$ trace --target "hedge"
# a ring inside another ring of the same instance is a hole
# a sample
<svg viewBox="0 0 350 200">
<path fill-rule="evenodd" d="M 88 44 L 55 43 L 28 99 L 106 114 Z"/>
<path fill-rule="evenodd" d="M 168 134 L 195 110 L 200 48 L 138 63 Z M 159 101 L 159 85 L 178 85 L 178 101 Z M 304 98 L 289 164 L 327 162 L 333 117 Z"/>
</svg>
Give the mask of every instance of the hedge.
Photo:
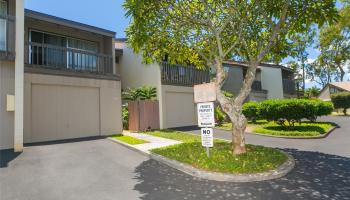
<svg viewBox="0 0 350 200">
<path fill-rule="evenodd" d="M 282 125 L 294 126 L 294 122 L 299 122 L 303 119 L 308 119 L 314 121 L 320 116 L 331 114 L 333 107 L 332 103 L 317 100 L 295 99 L 287 99 L 283 100 L 266 100 L 262 102 L 252 102 L 246 103 L 243 107 L 243 113 L 248 119 L 253 121 L 256 119 L 264 119 L 270 121 L 275 121 Z"/>
<path fill-rule="evenodd" d="M 252 102 L 245 103 L 242 108 L 242 111 L 245 117 L 249 120 L 254 122 L 259 119 L 258 110 L 259 112 L 259 103 L 257 102 L 252 101 Z"/>
<path fill-rule="evenodd" d="M 338 109 L 343 109 L 344 115 L 347 115 L 347 109 L 349 109 L 350 107 L 350 92 L 342 92 L 340 93 L 332 94 L 331 99 L 333 103 L 335 108 Z"/>
</svg>

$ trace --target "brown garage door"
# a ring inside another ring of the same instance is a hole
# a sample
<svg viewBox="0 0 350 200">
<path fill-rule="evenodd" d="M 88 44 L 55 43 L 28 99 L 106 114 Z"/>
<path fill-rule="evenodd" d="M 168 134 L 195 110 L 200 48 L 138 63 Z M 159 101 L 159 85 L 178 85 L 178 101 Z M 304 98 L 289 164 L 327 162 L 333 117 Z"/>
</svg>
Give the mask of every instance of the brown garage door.
<svg viewBox="0 0 350 200">
<path fill-rule="evenodd" d="M 32 85 L 32 122 L 31 141 L 36 142 L 58 140 L 85 137 L 100 135 L 99 98 L 99 88 L 82 87 L 49 85 Z"/>
</svg>

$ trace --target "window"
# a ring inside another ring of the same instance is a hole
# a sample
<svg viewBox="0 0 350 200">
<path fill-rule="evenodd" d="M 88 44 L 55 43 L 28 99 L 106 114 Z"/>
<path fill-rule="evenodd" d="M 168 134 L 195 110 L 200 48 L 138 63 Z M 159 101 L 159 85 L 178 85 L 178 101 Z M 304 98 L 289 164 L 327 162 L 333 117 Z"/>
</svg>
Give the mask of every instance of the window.
<svg viewBox="0 0 350 200">
<path fill-rule="evenodd" d="M 0 0 L 0 51 L 6 51 L 7 49 L 7 22 L 6 18 L 7 14 L 7 2 L 3 0 Z"/>
<path fill-rule="evenodd" d="M 96 71 L 97 65 L 97 56 L 94 54 L 98 52 L 96 43 L 91 42 L 87 41 L 70 38 L 70 39 L 66 40 L 68 41 L 67 46 L 72 51 L 68 51 L 68 64 L 71 68 L 79 70 L 84 70 L 88 69 L 90 71 Z"/>
</svg>

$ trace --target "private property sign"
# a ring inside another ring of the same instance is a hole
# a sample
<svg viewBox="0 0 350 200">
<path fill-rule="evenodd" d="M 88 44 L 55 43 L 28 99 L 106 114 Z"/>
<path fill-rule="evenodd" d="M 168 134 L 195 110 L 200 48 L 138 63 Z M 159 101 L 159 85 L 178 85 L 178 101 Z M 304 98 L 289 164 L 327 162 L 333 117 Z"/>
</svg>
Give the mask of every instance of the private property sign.
<svg viewBox="0 0 350 200">
<path fill-rule="evenodd" d="M 205 103 L 199 103 L 197 104 L 198 122 L 198 126 L 201 127 L 215 127 L 214 109 L 214 103 L 212 102 L 209 102 Z"/>
</svg>

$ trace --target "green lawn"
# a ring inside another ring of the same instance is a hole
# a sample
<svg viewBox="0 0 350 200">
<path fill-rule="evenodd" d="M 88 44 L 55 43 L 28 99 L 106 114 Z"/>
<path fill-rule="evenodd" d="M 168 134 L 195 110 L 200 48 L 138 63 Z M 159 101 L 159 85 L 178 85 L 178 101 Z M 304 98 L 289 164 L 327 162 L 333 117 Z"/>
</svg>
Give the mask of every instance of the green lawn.
<svg viewBox="0 0 350 200">
<path fill-rule="evenodd" d="M 244 155 L 234 156 L 231 153 L 231 143 L 221 140 L 214 140 L 214 148 L 211 148 L 210 153 L 210 158 L 207 157 L 205 148 L 202 147 L 200 140 L 200 136 L 174 131 L 164 130 L 166 131 L 155 131 L 145 133 L 156 136 L 181 141 L 185 143 L 162 148 L 153 149 L 152 152 L 180 162 L 186 163 L 198 168 L 209 171 L 232 173 L 255 173 L 267 171 L 276 168 L 286 161 L 287 156 L 281 152 L 272 148 L 263 147 L 261 146 L 247 145 L 248 152 Z"/>
<path fill-rule="evenodd" d="M 274 122 L 268 122 L 264 120 L 260 120 L 255 123 L 249 123 L 247 128 L 251 130 L 255 133 L 266 134 L 266 135 L 285 136 L 301 136 L 308 137 L 321 136 L 326 133 L 335 126 L 334 124 L 326 122 L 313 122 L 305 121 L 300 124 L 299 123 L 295 123 L 295 127 L 293 127 L 289 129 L 287 127 L 283 127 L 279 125 Z M 231 123 L 226 123 L 216 128 L 218 128 L 226 130 L 231 130 L 232 126 Z"/>
<path fill-rule="evenodd" d="M 111 137 L 113 139 L 114 139 L 124 142 L 131 145 L 135 145 L 140 144 L 148 143 L 150 142 L 140 139 L 129 136 L 121 135 L 116 135 Z"/>
</svg>

